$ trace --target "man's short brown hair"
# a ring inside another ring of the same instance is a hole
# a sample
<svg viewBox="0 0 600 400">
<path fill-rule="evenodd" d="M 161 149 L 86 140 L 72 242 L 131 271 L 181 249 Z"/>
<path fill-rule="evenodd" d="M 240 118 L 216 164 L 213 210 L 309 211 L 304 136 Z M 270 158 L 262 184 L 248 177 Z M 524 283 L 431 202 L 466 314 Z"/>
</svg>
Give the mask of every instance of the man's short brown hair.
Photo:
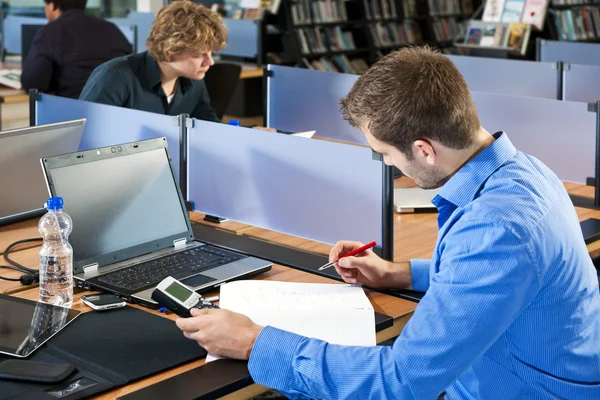
<svg viewBox="0 0 600 400">
<path fill-rule="evenodd" d="M 173 61 L 177 56 L 187 52 L 195 52 L 200 53 L 210 51 L 217 51 L 225 48 L 227 37 L 226 28 L 221 17 L 216 13 L 201 5 L 187 0 L 180 0 L 171 3 L 161 9 L 152 25 L 150 33 L 146 43 L 148 51 L 156 61 L 169 62 Z"/>
<path fill-rule="evenodd" d="M 412 160 L 412 145 L 415 140 L 425 138 L 437 141 L 452 149 L 465 149 L 472 145 L 474 136 L 480 126 L 478 115 L 465 80 L 450 59 L 426 46 L 401 49 L 382 58 L 357 80 L 346 98 L 341 101 L 343 115 L 352 125 L 360 128 L 366 127 L 375 138 L 395 147 Z"/>
</svg>

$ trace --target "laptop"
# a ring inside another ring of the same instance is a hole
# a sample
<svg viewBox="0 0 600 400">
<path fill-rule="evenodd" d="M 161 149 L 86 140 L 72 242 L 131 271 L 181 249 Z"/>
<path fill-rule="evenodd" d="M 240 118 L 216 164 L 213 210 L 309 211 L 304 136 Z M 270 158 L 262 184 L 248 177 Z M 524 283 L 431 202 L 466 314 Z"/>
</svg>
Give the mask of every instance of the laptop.
<svg viewBox="0 0 600 400">
<path fill-rule="evenodd" d="M 436 212 L 437 210 L 432 203 L 433 198 L 437 195 L 440 189 L 433 189 L 427 190 L 416 187 L 409 188 L 394 188 L 394 210 L 399 213 L 424 212 Z"/>
<path fill-rule="evenodd" d="M 22 220 L 40 216 L 45 212 L 43 206 L 48 197 L 44 175 L 40 169 L 39 158 L 77 151 L 81 140 L 86 120 L 81 119 L 71 121 L 37 126 L 0 132 L 0 187 L 4 193 L 10 193 L 10 195 L 3 195 L 0 201 L 0 225 L 8 224 Z"/>
<path fill-rule="evenodd" d="M 76 286 L 113 293 L 127 301 L 154 308 L 159 306 L 151 297 L 152 291 L 164 277 L 172 276 L 198 292 L 208 291 L 228 281 L 249 277 L 270 270 L 273 263 L 260 259 L 242 255 L 195 240 L 188 214 L 169 156 L 166 137 L 100 148 L 41 159 L 50 195 L 64 198 L 64 211 L 73 219 L 73 230 L 69 238 L 74 252 L 73 268 Z"/>
</svg>

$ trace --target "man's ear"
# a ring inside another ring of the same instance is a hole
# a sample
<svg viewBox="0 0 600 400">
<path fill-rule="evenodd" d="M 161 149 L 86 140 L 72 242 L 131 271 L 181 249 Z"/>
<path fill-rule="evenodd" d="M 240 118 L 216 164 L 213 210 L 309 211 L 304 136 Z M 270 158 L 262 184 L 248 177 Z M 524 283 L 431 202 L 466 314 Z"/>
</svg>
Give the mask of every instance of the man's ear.
<svg viewBox="0 0 600 400">
<path fill-rule="evenodd" d="M 437 157 L 435 150 L 432 144 L 429 140 L 425 139 L 418 139 L 413 142 L 412 148 L 414 157 L 422 160 L 428 164 L 434 165 Z"/>
</svg>

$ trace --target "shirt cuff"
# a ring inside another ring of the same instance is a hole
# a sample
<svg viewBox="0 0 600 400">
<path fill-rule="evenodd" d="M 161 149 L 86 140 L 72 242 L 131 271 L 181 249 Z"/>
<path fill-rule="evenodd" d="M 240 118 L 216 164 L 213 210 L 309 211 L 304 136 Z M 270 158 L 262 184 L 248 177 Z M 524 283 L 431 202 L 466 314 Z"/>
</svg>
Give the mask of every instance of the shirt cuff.
<svg viewBox="0 0 600 400">
<path fill-rule="evenodd" d="M 296 350 L 300 342 L 305 338 L 302 336 L 275 328 L 267 325 L 260 333 L 255 342 L 249 358 L 248 367 L 250 374 L 255 382 L 262 385 L 282 391 L 286 390 L 287 385 L 293 379 L 292 366 Z"/>
<path fill-rule="evenodd" d="M 430 259 L 410 259 L 411 276 L 412 286 L 412 290 L 422 292 L 426 292 L 429 286 L 429 273 L 431 261 Z"/>
</svg>

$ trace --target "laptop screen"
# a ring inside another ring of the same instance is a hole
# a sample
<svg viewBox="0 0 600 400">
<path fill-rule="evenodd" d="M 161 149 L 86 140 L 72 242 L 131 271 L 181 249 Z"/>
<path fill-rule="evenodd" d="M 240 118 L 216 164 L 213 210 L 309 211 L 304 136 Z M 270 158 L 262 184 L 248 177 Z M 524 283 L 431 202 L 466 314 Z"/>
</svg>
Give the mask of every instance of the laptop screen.
<svg viewBox="0 0 600 400">
<path fill-rule="evenodd" d="M 129 154 L 118 156 L 109 154 L 103 158 L 100 150 L 84 152 L 82 157 L 93 160 L 48 169 L 52 181 L 51 189 L 53 195 L 63 197 L 65 211 L 73 219 L 73 230 L 69 239 L 74 251 L 74 266 L 83 261 L 99 262 L 100 266 L 172 245 L 172 241 L 160 244 L 157 241 L 177 235 L 186 238 L 188 231 L 188 223 L 175 182 L 165 148 L 155 148 L 144 151 L 134 151 Z M 131 249 L 146 243 L 145 250 L 131 251 Z M 111 149 L 101 149 L 105 153 Z M 103 257 L 103 262 L 97 261 Z M 110 258 L 106 260 L 108 253 Z"/>
</svg>

